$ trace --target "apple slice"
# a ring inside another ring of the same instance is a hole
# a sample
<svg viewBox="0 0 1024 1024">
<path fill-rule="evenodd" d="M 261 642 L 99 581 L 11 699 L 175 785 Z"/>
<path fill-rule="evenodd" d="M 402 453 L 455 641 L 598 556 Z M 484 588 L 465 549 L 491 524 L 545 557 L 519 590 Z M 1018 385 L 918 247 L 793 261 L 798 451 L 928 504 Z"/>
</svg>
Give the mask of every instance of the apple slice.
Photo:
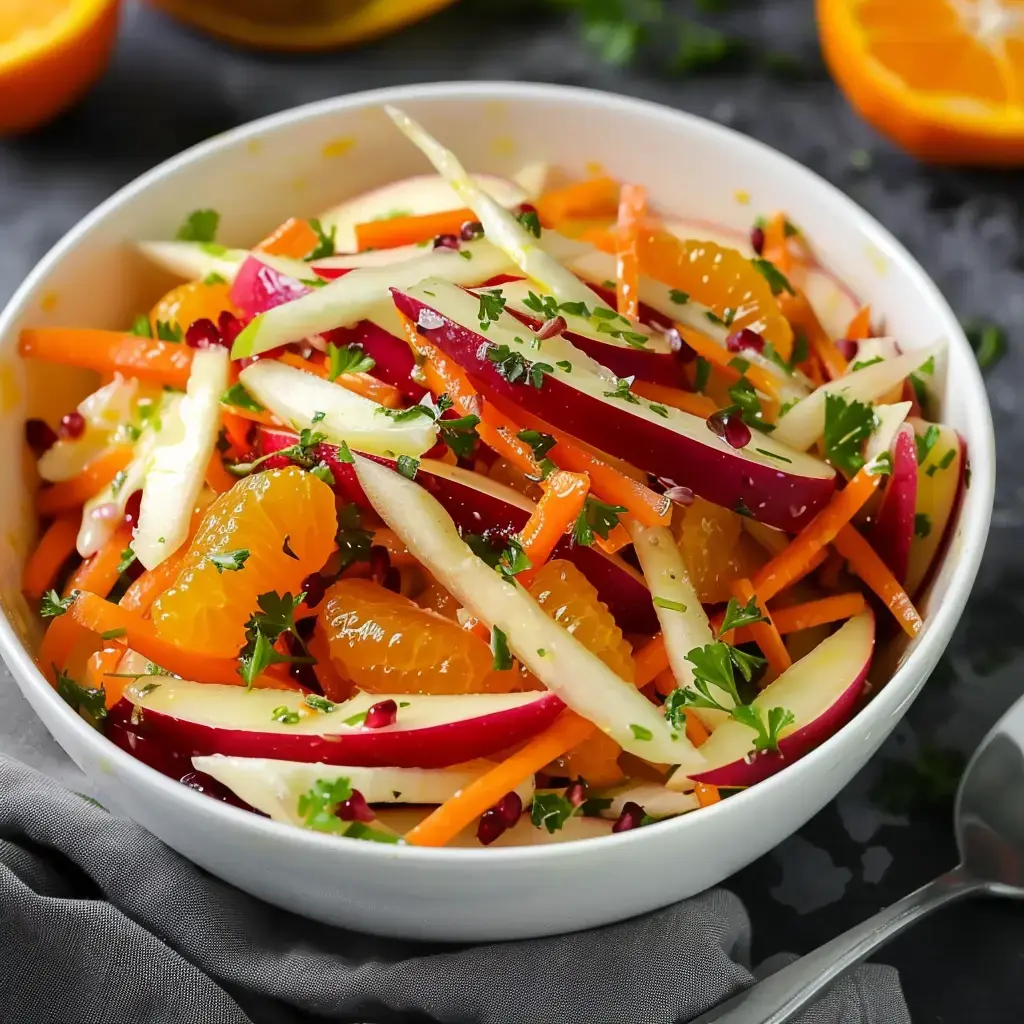
<svg viewBox="0 0 1024 1024">
<path fill-rule="evenodd" d="M 422 415 L 402 422 L 387 415 L 382 405 L 311 373 L 273 360 L 262 360 L 251 364 L 240 372 L 239 379 L 248 392 L 282 421 L 294 424 L 298 430 L 307 425 L 338 445 L 344 442 L 360 450 L 388 456 L 420 456 L 436 443 L 437 429 L 432 420 Z"/>
<path fill-rule="evenodd" d="M 218 274 L 227 281 L 233 281 L 246 258 L 250 255 L 246 249 L 229 249 L 217 243 L 207 243 L 172 241 L 150 241 L 138 243 L 138 250 L 154 263 L 173 274 L 189 280 L 201 280 L 211 274 Z"/>
<path fill-rule="evenodd" d="M 367 318 L 352 328 L 337 329 L 324 335 L 325 340 L 341 344 L 355 343 L 362 346 L 366 354 L 374 359 L 373 375 L 396 388 L 409 400 L 417 403 L 428 390 L 418 382 L 413 352 L 404 338 L 403 327 L 389 295 L 385 302 L 370 312 Z"/>
<path fill-rule="evenodd" d="M 231 354 L 234 359 L 252 356 L 339 327 L 352 327 L 373 313 L 386 298 L 390 287 L 409 287 L 425 278 L 437 277 L 464 285 L 476 285 L 508 270 L 513 266 L 501 252 L 485 240 L 465 244 L 458 252 L 445 248 L 425 251 L 420 257 L 385 266 L 354 270 L 299 298 L 262 313 L 249 323 L 235 340 Z"/>
<path fill-rule="evenodd" d="M 498 848 L 551 845 L 603 837 L 611 835 L 613 824 L 610 820 L 596 817 L 573 816 L 566 821 L 561 829 L 551 833 L 546 829 L 533 826 L 529 813 L 524 813 L 516 824 L 507 830 L 486 848 Z M 400 835 L 405 835 L 424 820 L 432 809 L 403 806 L 384 806 L 375 809 L 377 822 Z M 477 821 L 471 824 L 445 844 L 446 848 L 466 848 L 479 850 L 483 848 L 477 836 Z"/>
<path fill-rule="evenodd" d="M 904 423 L 898 430 L 890 450 L 893 465 L 870 537 L 873 548 L 901 584 L 906 581 L 911 547 L 915 532 L 915 511 L 917 503 L 918 473 L 916 446 L 913 427 Z"/>
<path fill-rule="evenodd" d="M 217 755 L 192 757 L 193 768 L 214 778 L 246 803 L 275 820 L 298 826 L 304 826 L 304 817 L 298 810 L 299 800 L 321 780 L 332 782 L 343 778 L 371 804 L 437 805 L 446 801 L 494 767 L 493 762 L 481 759 L 448 768 L 413 768 L 346 766 L 329 766 L 319 763 Z M 526 807 L 534 795 L 532 778 L 515 789 Z"/>
<path fill-rule="evenodd" d="M 837 276 L 816 262 L 794 260 L 789 273 L 789 278 L 794 287 L 803 292 L 827 335 L 833 339 L 845 339 L 847 327 L 861 307 L 856 297 Z"/>
<path fill-rule="evenodd" d="M 356 455 L 356 471 L 363 488 L 378 513 L 415 556 L 472 615 L 506 637 L 509 648 L 531 672 L 578 713 L 586 717 L 628 751 L 651 761 L 699 766 L 703 759 L 684 735 L 673 732 L 662 715 L 642 694 L 610 669 L 560 625 L 553 621 L 522 587 L 505 579 L 479 559 L 461 539 L 455 526 L 440 504 L 421 486 L 390 469 Z"/>
<path fill-rule="evenodd" d="M 143 676 L 126 688 L 124 697 L 135 706 L 138 734 L 189 756 L 214 754 L 376 767 L 439 768 L 485 756 L 525 740 L 551 723 L 565 706 L 556 695 L 546 692 L 444 696 L 406 694 L 392 695 L 360 693 L 326 713 L 308 708 L 301 693 L 191 682 L 169 677 Z M 361 723 L 368 708 L 389 698 L 399 705 L 396 722 L 381 728 L 369 728 Z M 300 715 L 297 722 L 280 721 L 291 713 Z"/>
<path fill-rule="evenodd" d="M 735 449 L 711 430 L 705 420 L 672 408 L 664 409 L 627 392 L 628 380 L 612 381 L 595 371 L 593 361 L 561 337 L 546 339 L 536 347 L 514 318 L 501 312 L 496 320 L 481 322 L 478 298 L 443 281 L 428 281 L 404 292 L 394 291 L 397 308 L 420 326 L 421 333 L 474 376 L 484 392 L 502 397 L 600 449 L 658 476 L 669 477 L 716 504 L 749 512 L 756 519 L 795 533 L 827 502 L 835 486 L 835 472 L 821 460 L 778 444 L 773 435 L 757 433 L 744 449 Z M 534 386 L 522 375 L 509 382 L 507 371 L 542 364 L 543 373 L 534 369 Z"/>
<path fill-rule="evenodd" d="M 918 419 L 909 420 L 917 438 L 924 439 L 929 429 L 934 427 L 938 433 L 927 455 L 917 469 L 915 529 L 911 539 L 905 588 L 913 599 L 928 583 L 939 554 L 953 523 L 953 513 L 957 506 L 965 482 L 966 450 L 964 442 L 953 428 L 940 424 L 930 424 Z"/>
<path fill-rule="evenodd" d="M 911 373 L 941 352 L 940 346 L 933 345 L 867 366 L 825 383 L 786 412 L 780 419 L 773 437 L 778 441 L 800 451 L 807 451 L 822 435 L 824 430 L 826 395 L 838 394 L 850 401 L 855 400 L 865 403 L 873 402 L 885 395 Z"/>
<path fill-rule="evenodd" d="M 590 794 L 597 798 L 611 798 L 611 804 L 600 813 L 604 818 L 617 819 L 621 814 L 627 802 L 633 802 L 641 806 L 649 817 L 659 819 L 674 817 L 695 810 L 700 806 L 697 799 L 692 792 L 680 792 L 655 783 L 639 782 L 641 783 L 627 782 L 626 784 Z"/>
<path fill-rule="evenodd" d="M 790 710 L 796 719 L 779 742 L 779 753 L 754 753 L 754 730 L 732 719 L 725 720 L 699 748 L 708 766 L 696 773 L 678 769 L 666 783 L 670 789 L 687 790 L 696 782 L 729 787 L 752 785 L 775 773 L 832 735 L 850 718 L 863 691 L 874 648 L 875 624 L 873 613 L 869 610 L 851 619 L 761 691 L 752 703 L 764 715 L 777 706 Z"/>
<path fill-rule="evenodd" d="M 222 347 L 195 351 L 185 396 L 179 407 L 181 433 L 173 442 L 156 447 L 146 472 L 138 526 L 133 543 L 135 554 L 145 569 L 152 569 L 180 547 L 187 537 L 194 509 L 205 480 L 205 473 L 216 444 L 221 422 L 221 397 L 228 385 L 229 367 L 228 353 Z"/>
<path fill-rule="evenodd" d="M 303 282 L 307 280 L 315 280 L 315 276 L 307 263 L 254 253 L 244 259 L 231 286 L 230 297 L 233 304 L 244 313 L 251 317 L 309 294 L 316 287 Z"/>
<path fill-rule="evenodd" d="M 418 216 L 458 209 L 464 205 L 463 200 L 440 175 L 419 175 L 395 181 L 347 200 L 321 215 L 320 220 L 327 229 L 336 228 L 336 246 L 339 250 L 354 252 L 359 248 L 355 230 L 357 224 L 400 216 Z M 530 198 L 521 186 L 507 179 L 488 174 L 473 175 L 474 182 L 501 206 L 514 207 Z"/>
</svg>

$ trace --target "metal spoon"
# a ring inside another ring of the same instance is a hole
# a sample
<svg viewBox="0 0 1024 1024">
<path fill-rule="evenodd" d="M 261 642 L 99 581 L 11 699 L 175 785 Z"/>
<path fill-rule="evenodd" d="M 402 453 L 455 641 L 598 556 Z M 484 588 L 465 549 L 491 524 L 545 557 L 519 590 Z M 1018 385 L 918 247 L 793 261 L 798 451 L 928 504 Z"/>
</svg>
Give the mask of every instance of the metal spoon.
<svg viewBox="0 0 1024 1024">
<path fill-rule="evenodd" d="M 941 906 L 970 895 L 979 894 L 1024 898 L 1024 697 L 1005 714 L 984 739 L 963 774 L 956 799 L 955 825 L 961 864 L 857 926 L 707 1012 L 690 1024 L 780 1024 L 789 1021 L 842 975 L 910 925 Z"/>
</svg>

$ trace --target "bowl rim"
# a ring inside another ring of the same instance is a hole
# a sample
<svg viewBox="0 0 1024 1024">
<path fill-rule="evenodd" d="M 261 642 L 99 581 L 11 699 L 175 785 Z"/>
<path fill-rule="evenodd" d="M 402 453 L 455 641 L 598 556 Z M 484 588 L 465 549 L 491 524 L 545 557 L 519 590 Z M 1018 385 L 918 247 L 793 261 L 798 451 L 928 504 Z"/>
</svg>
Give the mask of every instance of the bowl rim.
<svg viewBox="0 0 1024 1024">
<path fill-rule="evenodd" d="M 123 186 L 70 229 L 35 266 L 0 313 L 0 338 L 8 333 L 26 303 L 52 269 L 89 230 L 124 202 L 186 165 L 286 125 L 344 110 L 431 99 L 464 100 L 471 103 L 528 100 L 625 112 L 660 122 L 667 131 L 703 133 L 740 153 L 776 163 L 784 172 L 820 192 L 849 218 L 886 259 L 901 265 L 922 300 L 934 305 L 943 323 L 949 346 L 965 354 L 966 373 L 957 384 L 968 391 L 965 414 L 982 443 L 972 445 L 969 457 L 972 474 L 970 493 L 960 501 L 962 543 L 943 603 L 932 612 L 925 632 L 907 658 L 870 702 L 825 742 L 775 775 L 696 814 L 686 814 L 657 824 L 657 832 L 667 841 L 683 842 L 687 831 L 706 821 L 747 813 L 748 803 L 786 786 L 797 787 L 835 747 L 855 734 L 902 712 L 923 686 L 950 639 L 971 591 L 984 551 L 994 499 L 995 473 L 994 431 L 985 387 L 965 334 L 938 287 L 904 246 L 868 212 L 815 172 L 763 142 L 706 118 L 659 103 L 596 89 L 545 83 L 459 80 L 444 82 L 398 85 L 333 97 L 297 106 L 243 124 L 197 144 L 165 160 Z M 477 862 L 482 858 L 497 867 L 506 862 L 539 861 L 571 857 L 575 851 L 612 853 L 614 848 L 645 842 L 647 828 L 562 843 L 480 849 L 338 842 L 338 838 L 278 822 L 207 797 L 156 771 L 113 744 L 76 714 L 49 685 L 15 631 L 5 606 L 0 619 L 0 652 L 10 668 L 37 689 L 87 746 L 139 776 L 139 781 L 186 810 L 275 841 L 305 843 L 318 854 L 431 864 Z"/>
</svg>

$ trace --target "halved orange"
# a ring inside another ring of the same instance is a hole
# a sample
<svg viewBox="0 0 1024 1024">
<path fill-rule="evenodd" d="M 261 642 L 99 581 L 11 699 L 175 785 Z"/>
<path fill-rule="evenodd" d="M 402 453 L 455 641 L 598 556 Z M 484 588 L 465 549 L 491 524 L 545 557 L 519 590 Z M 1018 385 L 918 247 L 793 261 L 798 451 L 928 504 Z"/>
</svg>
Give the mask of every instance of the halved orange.
<svg viewBox="0 0 1024 1024">
<path fill-rule="evenodd" d="M 116 37 L 119 5 L 118 0 L 1 0 L 0 5 L 0 134 L 15 134 L 40 126 L 71 105 L 100 75 L 107 63 Z"/>
<path fill-rule="evenodd" d="M 923 160 L 942 163 L 1015 165 L 1024 162 L 1024 0 L 816 0 L 821 49 L 834 78 L 853 106 L 881 133 Z"/>
</svg>

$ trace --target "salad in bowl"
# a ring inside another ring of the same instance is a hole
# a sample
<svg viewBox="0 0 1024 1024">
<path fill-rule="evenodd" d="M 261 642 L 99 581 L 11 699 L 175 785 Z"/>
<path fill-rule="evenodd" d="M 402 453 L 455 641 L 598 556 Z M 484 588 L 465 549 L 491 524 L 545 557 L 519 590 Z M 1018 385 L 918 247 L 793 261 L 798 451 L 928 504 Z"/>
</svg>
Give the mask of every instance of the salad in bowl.
<svg viewBox="0 0 1024 1024">
<path fill-rule="evenodd" d="M 893 338 L 814 257 L 812 226 L 769 211 L 743 238 L 653 206 L 642 185 L 599 176 L 571 182 L 549 166 L 529 165 L 514 180 L 467 173 L 456 156 L 399 109 L 387 108 L 395 125 L 429 160 L 437 174 L 396 180 L 310 220 L 288 219 L 249 251 L 218 242 L 216 210 L 189 213 L 175 239 L 142 243 L 143 255 L 184 280 L 122 331 L 27 326 L 18 340 L 22 358 L 96 371 L 98 387 L 75 407 L 25 424 L 41 483 L 35 501 L 40 536 L 26 563 L 21 587 L 47 624 L 36 664 L 65 701 L 120 748 L 185 785 L 279 821 L 352 840 L 431 847 L 535 844 L 626 832 L 708 807 L 782 770 L 844 726 L 883 679 L 867 679 L 877 638 L 921 631 L 916 605 L 942 553 L 968 469 L 961 437 L 935 419 L 933 384 L 944 352 L 916 338 Z"/>
</svg>

